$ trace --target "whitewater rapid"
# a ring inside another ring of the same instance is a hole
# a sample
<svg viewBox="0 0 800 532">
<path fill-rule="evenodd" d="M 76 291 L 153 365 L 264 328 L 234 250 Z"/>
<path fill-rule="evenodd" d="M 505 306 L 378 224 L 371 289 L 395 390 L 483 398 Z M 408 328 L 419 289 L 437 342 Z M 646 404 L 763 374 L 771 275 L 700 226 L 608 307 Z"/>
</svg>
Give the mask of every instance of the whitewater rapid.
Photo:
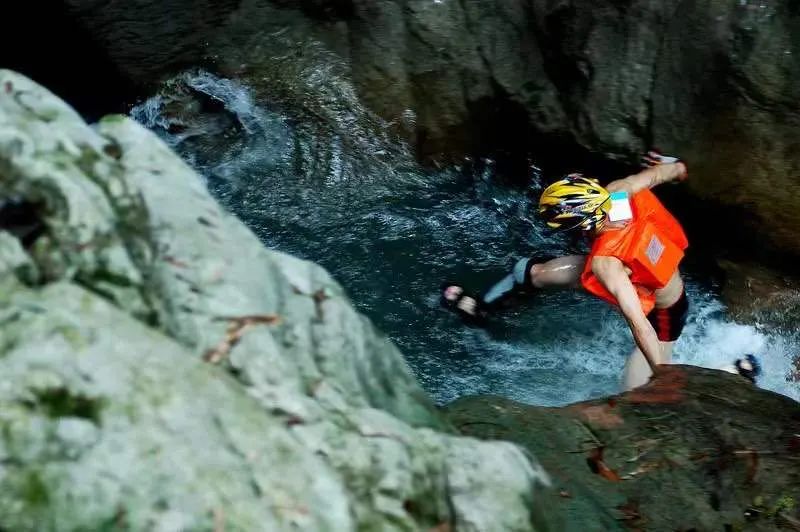
<svg viewBox="0 0 800 532">
<path fill-rule="evenodd" d="M 408 162 L 405 149 L 361 137 L 352 143 L 342 132 L 315 137 L 311 129 L 258 101 L 251 90 L 237 82 L 199 71 L 185 73 L 166 85 L 163 91 L 133 109 L 132 116 L 159 134 L 205 177 L 210 191 L 257 234 L 266 245 L 322 264 L 345 287 L 354 304 L 399 345 L 423 386 L 441 404 L 467 394 L 495 394 L 537 405 L 559 405 L 616 392 L 624 361 L 634 342 L 620 316 L 605 304 L 578 292 L 546 292 L 497 318 L 486 330 L 466 327 L 438 306 L 438 287 L 444 279 L 459 279 L 477 290 L 503 274 L 516 259 L 535 253 L 560 254 L 579 251 L 579 245 L 545 233 L 532 215 L 527 191 L 497 183 L 489 160 L 427 173 Z M 799 340 L 729 320 L 712 281 L 692 271 L 685 271 L 691 307 L 687 327 L 675 347 L 674 361 L 718 369 L 749 352 L 760 356 L 765 372 L 758 385 L 800 400 L 800 385 L 787 381 L 793 355 L 800 352 Z M 180 92 L 216 102 L 221 109 L 180 114 L 168 109 Z M 536 168 L 531 168 L 531 186 L 542 185 Z"/>
</svg>

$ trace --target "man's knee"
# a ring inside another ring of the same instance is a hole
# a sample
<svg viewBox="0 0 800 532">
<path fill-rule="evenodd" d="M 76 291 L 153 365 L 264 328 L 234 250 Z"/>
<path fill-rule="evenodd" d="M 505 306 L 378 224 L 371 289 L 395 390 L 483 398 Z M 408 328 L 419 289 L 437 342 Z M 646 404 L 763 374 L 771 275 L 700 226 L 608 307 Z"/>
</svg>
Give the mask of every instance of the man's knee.
<svg viewBox="0 0 800 532">
<path fill-rule="evenodd" d="M 561 257 L 538 260 L 531 259 L 528 271 L 530 284 L 536 288 L 559 287 L 575 286 L 580 279 L 586 260 L 584 256 L 571 255 Z"/>
<path fill-rule="evenodd" d="M 529 270 L 529 277 L 531 285 L 537 288 L 542 288 L 546 285 L 542 275 L 544 271 L 544 265 L 540 263 L 532 265 Z"/>
<path fill-rule="evenodd" d="M 517 285 L 524 288 L 529 287 L 541 288 L 547 285 L 543 277 L 543 272 L 545 271 L 547 263 L 555 259 L 551 256 L 535 256 L 525 259 L 518 260 L 513 269 L 513 275 Z"/>
<path fill-rule="evenodd" d="M 533 269 L 535 266 L 535 258 L 528 258 L 526 259 L 521 259 L 516 262 L 513 268 L 512 274 L 515 282 L 519 287 L 523 288 L 531 285 L 533 278 Z"/>
</svg>

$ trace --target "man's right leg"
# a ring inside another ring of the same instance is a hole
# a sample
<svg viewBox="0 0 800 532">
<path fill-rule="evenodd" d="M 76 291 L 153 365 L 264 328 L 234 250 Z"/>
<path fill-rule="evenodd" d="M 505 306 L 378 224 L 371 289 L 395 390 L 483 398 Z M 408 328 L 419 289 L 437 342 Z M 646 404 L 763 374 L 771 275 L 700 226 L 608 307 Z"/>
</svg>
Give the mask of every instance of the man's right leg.
<svg viewBox="0 0 800 532">
<path fill-rule="evenodd" d="M 640 349 L 637 346 L 628 357 L 625 363 L 623 375 L 623 386 L 624 390 L 631 390 L 647 383 L 652 375 L 652 371 L 646 359 Z M 661 348 L 661 353 L 657 364 L 667 364 L 671 363 L 672 354 L 674 342 L 660 342 Z"/>
<path fill-rule="evenodd" d="M 457 285 L 443 285 L 443 300 L 449 306 L 468 316 L 477 315 L 487 310 L 495 309 L 512 296 L 521 292 L 529 292 L 533 290 L 542 288 L 573 287 L 577 286 L 586 260 L 586 256 L 578 255 L 571 255 L 540 262 L 533 259 L 522 259 L 516 263 L 512 271 L 488 289 L 481 298 L 475 298 L 465 294 L 463 288 Z"/>
</svg>

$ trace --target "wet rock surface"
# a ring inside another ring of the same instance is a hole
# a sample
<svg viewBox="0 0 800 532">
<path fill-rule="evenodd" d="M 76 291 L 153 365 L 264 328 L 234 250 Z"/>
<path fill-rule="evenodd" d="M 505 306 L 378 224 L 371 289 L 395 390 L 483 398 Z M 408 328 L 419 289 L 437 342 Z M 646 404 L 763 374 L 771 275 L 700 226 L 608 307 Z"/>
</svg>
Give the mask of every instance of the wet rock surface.
<svg viewBox="0 0 800 532">
<path fill-rule="evenodd" d="M 642 388 L 618 396 L 556 408 L 531 407 L 498 397 L 477 397 L 460 399 L 446 408 L 448 417 L 462 433 L 482 438 L 509 440 L 524 446 L 537 457 L 551 475 L 555 490 L 547 494 L 549 506 L 565 516 L 566 530 L 759 530 L 796 529 L 800 519 L 800 405 L 786 397 L 756 388 L 739 376 L 688 366 L 674 366 Z"/>
</svg>

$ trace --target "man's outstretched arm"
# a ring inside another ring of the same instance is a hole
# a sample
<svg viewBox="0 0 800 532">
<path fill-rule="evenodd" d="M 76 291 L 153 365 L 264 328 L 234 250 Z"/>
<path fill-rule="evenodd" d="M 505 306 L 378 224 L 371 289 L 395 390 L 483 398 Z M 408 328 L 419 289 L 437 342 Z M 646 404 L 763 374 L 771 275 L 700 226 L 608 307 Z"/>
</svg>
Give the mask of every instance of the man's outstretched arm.
<svg viewBox="0 0 800 532">
<path fill-rule="evenodd" d="M 608 291 L 616 298 L 622 312 L 632 332 L 635 342 L 645 357 L 652 371 L 656 373 L 656 366 L 661 362 L 661 345 L 655 331 L 642 310 L 636 291 L 621 261 L 615 257 L 599 256 L 592 259 L 592 271 Z"/>
<path fill-rule="evenodd" d="M 645 189 L 649 189 L 662 184 L 677 180 L 682 180 L 686 178 L 687 174 L 686 166 L 683 162 L 679 161 L 674 163 L 669 163 L 657 164 L 645 169 L 638 173 L 625 178 L 613 181 L 606 187 L 609 192 L 616 192 L 625 191 L 631 196 Z"/>
</svg>

